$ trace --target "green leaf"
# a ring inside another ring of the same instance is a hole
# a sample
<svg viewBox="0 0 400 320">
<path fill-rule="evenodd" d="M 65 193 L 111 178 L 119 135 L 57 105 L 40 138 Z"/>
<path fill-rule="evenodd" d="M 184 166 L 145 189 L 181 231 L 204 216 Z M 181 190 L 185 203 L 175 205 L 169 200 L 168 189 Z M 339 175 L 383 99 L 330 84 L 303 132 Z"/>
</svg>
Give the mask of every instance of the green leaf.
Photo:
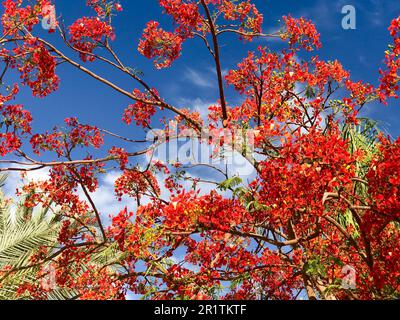
<svg viewBox="0 0 400 320">
<path fill-rule="evenodd" d="M 326 271 L 324 266 L 321 262 L 319 258 L 315 258 L 308 261 L 307 262 L 304 266 L 304 270 L 308 276 L 317 276 L 326 277 Z"/>
<path fill-rule="evenodd" d="M 236 176 L 226 180 L 219 184 L 218 189 L 222 190 L 223 191 L 232 190 L 236 187 L 243 183 L 243 180 L 239 177 Z"/>
</svg>

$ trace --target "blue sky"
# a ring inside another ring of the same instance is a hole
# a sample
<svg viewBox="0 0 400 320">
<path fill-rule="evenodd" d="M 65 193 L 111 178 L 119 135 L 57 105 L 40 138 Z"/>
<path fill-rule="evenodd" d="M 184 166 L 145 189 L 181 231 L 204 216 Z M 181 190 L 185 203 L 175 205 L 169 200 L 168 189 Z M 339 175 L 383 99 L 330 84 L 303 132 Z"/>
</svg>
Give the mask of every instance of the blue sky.
<svg viewBox="0 0 400 320">
<path fill-rule="evenodd" d="M 383 66 L 384 52 L 391 40 L 388 29 L 391 20 L 400 14 L 400 0 L 342 0 L 336 1 L 320 0 L 288 1 L 254 0 L 258 8 L 264 15 L 264 31 L 269 32 L 277 30 L 281 26 L 280 17 L 290 14 L 295 17 L 304 16 L 314 21 L 321 34 L 323 48 L 311 54 L 318 54 L 321 59 L 328 60 L 338 59 L 351 73 L 354 81 L 362 80 L 377 85 L 379 76 L 378 69 Z M 125 64 L 142 71 L 145 79 L 150 85 L 156 87 L 167 102 L 178 107 L 196 108 L 205 111 L 209 105 L 215 104 L 219 97 L 213 62 L 202 41 L 195 39 L 189 40 L 184 44 L 182 57 L 168 69 L 156 70 L 152 62 L 138 53 L 137 46 L 144 27 L 149 20 L 158 20 L 165 29 L 172 30 L 173 26 L 170 17 L 163 15 L 157 0 L 120 0 L 125 10 L 116 17 L 114 22 L 117 36 L 113 45 L 115 50 Z M 32 112 L 34 132 L 43 132 L 51 129 L 56 125 L 62 125 L 65 118 L 77 116 L 81 123 L 88 123 L 130 138 L 141 139 L 145 136 L 143 129 L 125 125 L 121 120 L 123 111 L 132 101 L 67 64 L 58 66 L 57 73 L 62 81 L 59 90 L 43 99 L 33 98 L 30 89 L 24 87 L 16 102 L 21 103 Z M 232 35 L 220 39 L 223 70 L 234 68 L 246 55 L 248 50 L 255 50 L 258 45 L 265 45 L 273 50 L 282 48 L 282 41 L 261 39 L 245 44 Z M 366 106 L 364 115 L 377 120 L 382 128 L 396 138 L 400 136 L 400 111 L 398 101 L 391 100 L 388 107 L 377 103 Z M 85 6 L 85 0 L 55 0 L 57 12 L 65 26 L 69 26 L 79 17 L 93 15 L 93 11 Z M 99 62 L 85 64 L 88 68 L 109 79 L 128 91 L 132 91 L 138 86 L 132 79 Z M 343 16 L 340 9 L 347 4 L 353 5 L 357 12 L 357 30 L 344 30 L 341 23 Z M 56 34 L 48 34 L 43 29 L 40 34 L 59 47 L 66 54 L 78 61 L 77 55 L 66 47 Z M 106 140 L 108 148 L 114 145 L 125 147 L 128 151 L 135 151 L 139 147 L 131 144 L 121 145 L 121 141 Z M 233 106 L 241 102 L 232 89 L 227 89 L 228 103 Z M 8 75 L 5 80 L 9 83 L 15 80 L 15 75 Z M 54 155 L 45 155 L 45 160 L 54 159 Z M 301 53 L 300 58 L 307 58 L 309 54 Z M 84 155 L 74 155 L 78 158 Z"/>
<path fill-rule="evenodd" d="M 273 31 L 280 27 L 280 17 L 289 13 L 296 17 L 303 16 L 314 20 L 321 34 L 323 48 L 317 53 L 322 59 L 329 60 L 338 59 L 352 73 L 353 79 L 377 83 L 379 68 L 382 64 L 384 53 L 390 40 L 387 29 L 391 20 L 400 14 L 400 1 L 386 0 L 329 1 L 325 0 L 285 1 L 255 0 L 259 10 L 265 14 L 264 27 L 266 31 Z M 159 20 L 166 29 L 172 28 L 170 17 L 162 15 L 157 0 L 121 0 L 125 10 L 115 20 L 117 35 L 114 46 L 125 64 L 135 67 L 144 72 L 146 81 L 157 88 L 167 101 L 179 107 L 203 107 L 216 101 L 218 96 L 212 62 L 207 51 L 200 40 L 189 40 L 184 46 L 183 55 L 170 69 L 159 71 L 154 68 L 151 62 L 137 53 L 137 45 L 144 26 L 148 20 Z M 121 115 L 129 100 L 100 83 L 81 73 L 68 65 L 61 65 L 58 70 L 61 81 L 60 90 L 44 99 L 36 99 L 31 96 L 29 90 L 23 90 L 23 94 L 18 98 L 34 115 L 34 128 L 40 131 L 50 129 L 67 117 L 76 116 L 83 122 L 87 122 L 132 137 L 138 133 L 135 128 L 122 125 Z M 281 42 L 260 40 L 245 45 L 232 36 L 221 39 L 223 65 L 223 69 L 231 69 L 250 50 L 261 44 L 274 48 L 279 48 Z M 366 112 L 368 116 L 381 121 L 383 126 L 395 137 L 400 135 L 400 112 L 397 101 L 392 101 L 389 107 L 374 105 L 367 107 Z M 65 25 L 69 25 L 77 18 L 83 15 L 92 15 L 91 10 L 85 7 L 83 0 L 55 0 L 58 15 L 62 15 Z M 127 90 L 133 90 L 137 85 L 130 79 L 98 63 L 91 63 L 89 67 L 104 76 L 114 81 Z M 341 8 L 346 4 L 354 5 L 357 11 L 357 30 L 343 30 L 341 26 Z M 234 104 L 238 98 L 229 91 L 228 102 Z M 55 35 L 45 35 L 55 43 L 60 43 Z M 63 51 L 76 58 L 67 48 Z"/>
</svg>

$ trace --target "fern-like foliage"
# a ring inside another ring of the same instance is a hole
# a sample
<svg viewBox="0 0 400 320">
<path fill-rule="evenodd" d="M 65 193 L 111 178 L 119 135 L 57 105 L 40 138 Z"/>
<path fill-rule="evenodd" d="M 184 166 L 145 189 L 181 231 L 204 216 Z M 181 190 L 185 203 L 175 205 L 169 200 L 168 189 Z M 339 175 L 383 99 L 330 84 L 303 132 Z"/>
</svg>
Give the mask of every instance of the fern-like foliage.
<svg viewBox="0 0 400 320">
<path fill-rule="evenodd" d="M 17 293 L 19 286 L 25 283 L 31 283 L 39 280 L 35 278 L 38 271 L 44 265 L 36 266 L 29 260 L 41 248 L 46 247 L 51 249 L 56 247 L 58 234 L 60 227 L 60 223 L 54 214 L 50 214 L 49 208 L 37 209 L 28 208 L 21 204 L 13 205 L 9 199 L 8 200 L 0 190 L 0 298 L 2 300 L 13 300 L 18 298 Z M 0 186 L 5 182 L 6 176 L 0 176 Z M 66 294 L 61 293 L 53 298 L 60 298 Z M 7 271 L 12 270 L 12 272 Z"/>
<path fill-rule="evenodd" d="M 61 249 L 58 239 L 59 232 L 62 225 L 60 217 L 63 215 L 59 212 L 53 212 L 50 207 L 33 209 L 24 206 L 25 199 L 21 199 L 19 204 L 15 205 L 1 193 L 1 188 L 6 180 L 6 176 L 0 175 L 0 300 L 30 299 L 29 295 L 20 296 L 16 291 L 24 284 L 40 284 L 43 279 L 37 279 L 38 271 L 49 270 L 54 256 Z M 91 258 L 91 264 L 108 270 L 113 273 L 118 272 L 118 265 L 123 255 L 119 250 L 117 244 L 108 243 L 93 251 Z M 79 298 L 79 293 L 75 290 L 54 287 L 47 294 L 47 300 L 70 300 Z M 37 264 L 33 263 L 31 258 L 43 248 L 47 248 L 47 257 Z M 83 273 L 87 266 L 81 264 L 80 269 Z M 71 276 L 79 277 L 79 273 Z"/>
<path fill-rule="evenodd" d="M 359 120 L 359 125 L 348 124 L 344 126 L 343 131 L 343 135 L 345 139 L 349 141 L 349 150 L 352 155 L 357 151 L 363 151 L 364 156 L 363 161 L 357 162 L 357 173 L 360 178 L 364 178 L 365 175 L 369 169 L 369 165 L 373 158 L 378 152 L 377 141 L 378 143 L 378 137 L 380 133 L 376 122 L 369 119 L 364 118 Z"/>
<path fill-rule="evenodd" d="M 357 162 L 356 175 L 360 178 L 360 182 L 354 182 L 354 191 L 359 199 L 367 199 L 369 195 L 367 183 L 362 182 L 369 170 L 371 162 L 379 151 L 378 144 L 378 138 L 381 132 L 378 127 L 377 122 L 366 118 L 360 118 L 358 125 L 350 124 L 344 125 L 342 129 L 343 136 L 349 143 L 349 151 L 351 155 L 361 151 L 364 157 Z M 355 238 L 359 237 L 359 226 L 350 210 L 347 210 L 345 213 L 341 213 L 338 217 L 338 222 L 344 227 L 351 225 L 354 229 L 353 236 Z"/>
</svg>

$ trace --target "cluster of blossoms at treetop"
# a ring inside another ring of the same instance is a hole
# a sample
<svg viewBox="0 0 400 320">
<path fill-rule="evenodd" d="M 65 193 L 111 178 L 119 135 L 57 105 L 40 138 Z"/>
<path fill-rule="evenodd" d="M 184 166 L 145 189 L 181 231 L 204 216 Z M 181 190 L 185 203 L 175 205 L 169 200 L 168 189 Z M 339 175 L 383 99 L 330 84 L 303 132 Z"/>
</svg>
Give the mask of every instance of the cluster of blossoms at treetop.
<svg viewBox="0 0 400 320">
<path fill-rule="evenodd" d="M 393 20 L 389 29 L 390 33 L 394 40 L 394 42 L 389 48 L 386 54 L 386 58 L 385 63 L 387 66 L 386 70 L 381 70 L 381 75 L 382 75 L 380 88 L 381 94 L 381 98 L 384 102 L 388 97 L 393 97 L 398 98 L 397 91 L 399 90 L 400 74 L 399 76 L 400 62 L 400 18 L 398 18 Z"/>
<path fill-rule="evenodd" d="M 26 180 L 18 189 L 27 223 L 33 218 L 30 209 L 47 208 L 45 215 L 55 229 L 54 242 L 40 245 L 23 259 L 23 268 L 32 273 L 19 277 L 20 264 L 0 264 L 0 296 L 3 289 L 18 298 L 50 299 L 54 296 L 75 299 L 124 299 L 129 292 L 151 299 L 297 299 L 304 294 L 309 299 L 391 299 L 400 297 L 400 141 L 386 136 L 360 114 L 367 103 L 378 108 L 398 98 L 400 75 L 400 17 L 393 19 L 388 30 L 393 41 L 382 55 L 383 69 L 376 71 L 377 85 L 356 81 L 338 60 L 325 61 L 314 52 L 323 46 L 321 37 L 312 21 L 287 15 L 275 33 L 265 33 L 263 12 L 250 0 L 158 0 L 159 4 L 172 23 L 149 21 L 136 45 L 139 53 L 153 62 L 156 69 L 172 67 L 186 46 L 198 39 L 215 67 L 218 101 L 202 110 L 173 104 L 161 95 L 161 90 L 134 67 L 125 64 L 113 46 L 118 40 L 114 20 L 124 14 L 123 1 L 87 0 L 87 15 L 65 24 L 58 21 L 46 35 L 39 26 L 52 0 L 4 0 L 2 4 L 0 115 L 0 172 L 19 172 L 23 178 L 32 173 L 46 170 L 46 178 L 39 180 Z M 18 103 L 24 85 L 37 98 L 45 98 L 60 89 L 63 79 L 56 73 L 62 68 L 71 68 L 129 100 L 125 105 L 113 106 L 112 112 L 120 112 L 121 125 L 130 125 L 135 136 L 124 136 L 88 123 L 83 123 L 73 115 L 42 133 L 35 126 L 30 107 Z M 225 159 L 227 150 L 237 154 L 251 166 L 254 174 L 249 179 L 233 173 L 227 164 L 166 162 L 156 157 L 157 146 L 174 143 L 183 138 L 213 149 L 210 159 Z M 113 196 L 116 203 L 131 204 L 119 212 L 101 212 L 94 195 L 101 190 L 101 181 L 108 174 L 113 176 Z M 228 37 L 244 46 L 261 37 L 260 46 L 232 65 L 226 66 L 221 48 Z M 342 285 L 345 266 L 351 266 L 357 276 L 351 289 Z M 270 39 L 281 41 L 279 51 L 267 46 Z M 234 103 L 226 98 L 229 88 L 240 98 Z M 131 85 L 127 90 L 117 83 L 124 75 Z M 147 139 L 157 124 L 163 133 Z M 44 285 L 42 280 L 51 273 L 53 286 Z M 115 71 L 108 73 L 98 66 L 103 64 Z M 6 77 L 15 71 L 17 77 Z M 150 160 L 143 165 L 143 157 Z"/>
</svg>

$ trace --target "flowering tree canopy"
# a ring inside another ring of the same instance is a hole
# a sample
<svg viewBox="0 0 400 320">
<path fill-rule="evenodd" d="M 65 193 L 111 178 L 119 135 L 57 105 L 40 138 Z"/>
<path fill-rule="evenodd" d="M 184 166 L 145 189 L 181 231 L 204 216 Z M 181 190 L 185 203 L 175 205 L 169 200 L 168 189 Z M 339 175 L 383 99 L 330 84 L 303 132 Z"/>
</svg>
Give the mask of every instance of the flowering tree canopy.
<svg viewBox="0 0 400 320">
<path fill-rule="evenodd" d="M 161 22 L 148 21 L 138 44 L 138 51 L 153 62 L 156 69 L 169 68 L 180 56 L 186 44 L 200 38 L 215 65 L 219 102 L 208 107 L 205 118 L 197 111 L 172 104 L 159 94 L 156 83 L 149 83 L 135 67 L 125 65 L 112 45 L 116 39 L 113 21 L 124 8 L 118 1 L 87 0 L 91 15 L 79 18 L 68 27 L 51 15 L 53 8 L 52 0 L 3 0 L 2 7 L 0 46 L 1 73 L 0 112 L 0 172 L 20 172 L 22 176 L 43 169 L 49 170 L 46 180 L 26 182 L 18 191 L 23 197 L 22 206 L 31 211 L 37 207 L 48 208 L 56 234 L 51 243 L 41 243 L 20 263 L 0 262 L 0 290 L 12 287 L 17 298 L 47 299 L 58 292 L 77 299 L 124 299 L 128 292 L 150 299 L 294 299 L 306 295 L 308 299 L 387 299 L 400 297 L 400 142 L 381 134 L 366 120 L 359 116 L 364 106 L 372 102 L 384 105 L 398 95 L 400 76 L 400 16 L 391 22 L 389 31 L 393 41 L 386 52 L 378 86 L 353 80 L 339 61 L 322 61 L 315 52 L 322 46 L 320 35 L 312 22 L 304 18 L 283 17 L 281 28 L 272 34 L 263 32 L 263 13 L 249 0 L 159 0 L 160 6 L 173 23 L 173 28 L 166 31 Z M 37 132 L 32 128 L 33 116 L 23 105 L 17 103 L 21 86 L 27 86 L 36 98 L 43 98 L 58 90 L 61 80 L 57 68 L 73 68 L 130 100 L 120 122 L 141 128 L 143 135 L 125 137 L 96 126 L 82 123 L 73 115 L 47 132 Z M 193 140 L 212 150 L 209 158 L 226 160 L 226 150 L 244 159 L 255 171 L 250 180 L 230 173 L 229 165 L 161 161 L 155 155 L 157 147 L 183 138 Z M 220 39 L 229 36 L 245 45 L 257 38 L 276 39 L 282 42 L 282 51 L 273 51 L 265 45 L 247 54 L 233 69 L 225 72 Z M 134 209 L 127 208 L 108 217 L 99 210 L 93 195 L 99 188 L 99 178 L 111 170 L 118 173 L 115 182 L 115 202 L 128 198 Z M 131 78 L 132 88 L 125 89 L 96 71 L 95 61 Z M 226 91 L 231 88 L 236 90 L 242 101 L 234 105 L 228 101 Z M 8 72 L 18 72 L 18 82 L 6 83 Z M 42 20 L 49 21 L 49 35 L 43 36 Z M 354 274 L 352 285 L 343 285 L 343 279 L 349 279 L 346 271 Z M 42 278 L 53 277 L 53 285 L 43 285 Z M 298 54 L 307 50 L 309 60 L 300 60 Z M 163 134 L 154 134 L 153 125 L 157 123 Z M 21 276 L 27 269 L 33 272 L 30 277 Z M 143 156 L 150 160 L 143 166 L 141 162 Z M 127 152 L 126 143 L 132 144 L 132 151 Z M 149 132 L 153 132 L 153 139 L 145 139 Z"/>
</svg>

